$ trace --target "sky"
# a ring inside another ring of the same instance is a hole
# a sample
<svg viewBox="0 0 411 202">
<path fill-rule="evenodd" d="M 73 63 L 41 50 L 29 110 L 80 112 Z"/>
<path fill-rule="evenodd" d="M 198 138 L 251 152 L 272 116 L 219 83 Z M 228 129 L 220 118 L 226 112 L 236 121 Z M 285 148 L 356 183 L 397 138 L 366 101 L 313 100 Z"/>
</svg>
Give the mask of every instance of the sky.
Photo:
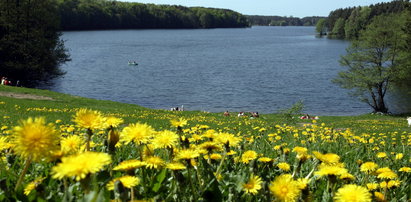
<svg viewBox="0 0 411 202">
<path fill-rule="evenodd" d="M 314 16 L 327 16 L 331 11 L 336 9 L 357 6 L 365 6 L 382 2 L 390 2 L 390 0 L 118 0 L 122 1 L 159 4 L 176 5 L 180 5 L 190 7 L 196 6 L 218 8 L 230 9 L 246 15 L 264 15 L 287 16 L 301 17 Z"/>
</svg>

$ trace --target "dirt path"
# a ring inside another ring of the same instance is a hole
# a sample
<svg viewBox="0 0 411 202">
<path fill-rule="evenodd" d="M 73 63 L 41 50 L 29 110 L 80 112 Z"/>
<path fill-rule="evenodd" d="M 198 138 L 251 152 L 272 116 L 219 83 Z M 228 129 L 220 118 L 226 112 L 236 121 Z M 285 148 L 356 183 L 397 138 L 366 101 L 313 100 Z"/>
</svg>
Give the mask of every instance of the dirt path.
<svg viewBox="0 0 411 202">
<path fill-rule="evenodd" d="M 24 99 L 41 100 L 54 100 L 54 99 L 50 97 L 37 95 L 21 93 L 7 92 L 0 92 L 0 96 L 9 97 L 19 99 Z"/>
</svg>

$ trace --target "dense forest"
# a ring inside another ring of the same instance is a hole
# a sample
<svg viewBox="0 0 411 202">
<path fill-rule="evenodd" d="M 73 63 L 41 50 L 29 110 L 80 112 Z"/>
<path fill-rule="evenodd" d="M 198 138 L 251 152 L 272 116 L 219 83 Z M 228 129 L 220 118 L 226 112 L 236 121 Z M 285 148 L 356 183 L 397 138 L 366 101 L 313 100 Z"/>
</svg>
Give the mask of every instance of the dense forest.
<svg viewBox="0 0 411 202">
<path fill-rule="evenodd" d="M 0 76 L 5 77 L 14 85 L 18 83 L 27 86 L 32 86 L 39 81 L 45 81 L 64 74 L 58 66 L 70 59 L 63 42 L 59 38 L 61 34 L 58 30 L 59 26 L 57 4 L 55 0 L 0 0 Z"/>
<path fill-rule="evenodd" d="M 88 30 L 111 29 L 142 29 L 173 28 L 226 28 L 247 27 L 248 23 L 247 18 L 241 14 L 227 9 L 220 9 L 196 7 L 188 7 L 168 5 L 160 5 L 136 3 L 107 0 L 58 0 L 58 6 L 61 22 L 61 30 Z"/>
<path fill-rule="evenodd" d="M 306 17 L 302 18 L 292 17 L 271 16 L 269 16 L 249 15 L 247 16 L 246 16 L 249 21 L 251 25 L 264 26 L 315 26 L 319 20 L 324 18 L 326 17 L 316 17 L 318 16 Z"/>
<path fill-rule="evenodd" d="M 397 13 L 402 13 L 406 7 L 410 6 L 409 0 L 394 0 L 394 1 L 382 3 L 374 4 L 369 6 L 341 8 L 330 12 L 329 16 L 327 18 L 319 20 L 317 23 L 317 32 L 321 35 L 327 35 L 332 38 L 348 39 L 350 40 L 358 38 L 360 31 L 365 29 L 365 27 L 371 23 L 374 17 L 386 14 Z"/>
</svg>

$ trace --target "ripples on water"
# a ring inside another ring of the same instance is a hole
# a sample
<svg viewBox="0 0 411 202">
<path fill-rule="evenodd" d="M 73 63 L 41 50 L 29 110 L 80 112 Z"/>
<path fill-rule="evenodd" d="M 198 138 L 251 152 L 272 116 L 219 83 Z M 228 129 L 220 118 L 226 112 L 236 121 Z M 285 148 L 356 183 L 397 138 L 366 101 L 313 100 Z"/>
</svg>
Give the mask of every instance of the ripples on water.
<svg viewBox="0 0 411 202">
<path fill-rule="evenodd" d="M 131 30 L 64 32 L 63 37 L 73 59 L 61 67 L 68 73 L 63 77 L 56 80 L 53 85 L 40 87 L 59 92 L 86 97 L 136 104 L 150 108 L 163 109 L 184 105 L 187 110 L 202 110 L 214 112 L 231 111 L 257 111 L 261 113 L 271 113 L 288 107 L 300 100 L 304 100 L 305 112 L 317 115 L 347 115 L 367 113 L 371 110 L 368 106 L 347 95 L 347 91 L 338 87 L 329 81 L 345 68 L 339 66 L 338 60 L 345 52 L 348 42 L 315 37 L 314 27 L 254 27 L 245 29 L 209 29 L 187 30 Z M 126 63 L 130 60 L 138 61 L 139 66 L 130 66 Z"/>
</svg>

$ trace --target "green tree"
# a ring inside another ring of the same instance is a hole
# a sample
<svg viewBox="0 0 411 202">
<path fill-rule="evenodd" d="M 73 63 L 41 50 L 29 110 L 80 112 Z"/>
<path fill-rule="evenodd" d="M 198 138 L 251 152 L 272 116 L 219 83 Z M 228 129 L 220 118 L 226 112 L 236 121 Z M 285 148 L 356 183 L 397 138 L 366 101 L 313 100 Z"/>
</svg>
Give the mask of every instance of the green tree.
<svg viewBox="0 0 411 202">
<path fill-rule="evenodd" d="M 398 76 L 398 84 L 402 85 L 411 86 L 411 77 L 410 79 L 411 71 L 411 5 L 410 5 L 407 10 L 405 10 L 403 14 L 404 22 L 405 22 L 402 28 L 404 32 L 405 36 L 405 42 L 401 48 L 401 51 L 400 68 Z"/>
<path fill-rule="evenodd" d="M 319 33 L 320 36 L 328 34 L 327 33 L 326 19 L 321 19 L 319 20 L 318 21 L 316 25 L 316 32 Z"/>
<path fill-rule="evenodd" d="M 347 71 L 343 71 L 339 73 L 338 77 L 332 81 L 344 88 L 351 89 L 351 94 L 355 96 L 372 107 L 375 112 L 379 112 L 388 113 L 388 108 L 385 102 L 385 96 L 388 89 L 398 73 L 397 68 L 398 57 L 400 52 L 399 49 L 403 40 L 401 28 L 402 23 L 399 19 L 398 15 L 383 15 L 374 18 L 370 25 L 367 26 L 365 30 L 361 31 L 358 40 L 354 40 L 347 50 L 347 55 L 341 57 L 340 64 L 349 68 Z"/>
<path fill-rule="evenodd" d="M 20 80 L 26 85 L 33 85 L 39 81 L 44 81 L 63 74 L 58 66 L 68 60 L 69 58 L 64 47 L 64 43 L 59 39 L 60 33 L 57 31 L 59 22 L 57 11 L 57 3 L 53 0 L 1 0 L 0 5 L 0 75 L 8 77 L 13 80 Z"/>
<path fill-rule="evenodd" d="M 359 35 L 360 31 L 364 29 L 369 21 L 370 18 L 371 8 L 367 6 L 363 7 L 358 7 L 352 11 L 352 12 L 345 24 L 344 31 L 345 29 L 345 38 L 348 39 L 357 39 Z"/>
<path fill-rule="evenodd" d="M 345 24 L 345 20 L 342 18 L 338 18 L 336 22 L 335 23 L 335 24 L 331 33 L 333 37 L 341 39 L 344 38 L 345 34 L 344 26 Z"/>
</svg>

